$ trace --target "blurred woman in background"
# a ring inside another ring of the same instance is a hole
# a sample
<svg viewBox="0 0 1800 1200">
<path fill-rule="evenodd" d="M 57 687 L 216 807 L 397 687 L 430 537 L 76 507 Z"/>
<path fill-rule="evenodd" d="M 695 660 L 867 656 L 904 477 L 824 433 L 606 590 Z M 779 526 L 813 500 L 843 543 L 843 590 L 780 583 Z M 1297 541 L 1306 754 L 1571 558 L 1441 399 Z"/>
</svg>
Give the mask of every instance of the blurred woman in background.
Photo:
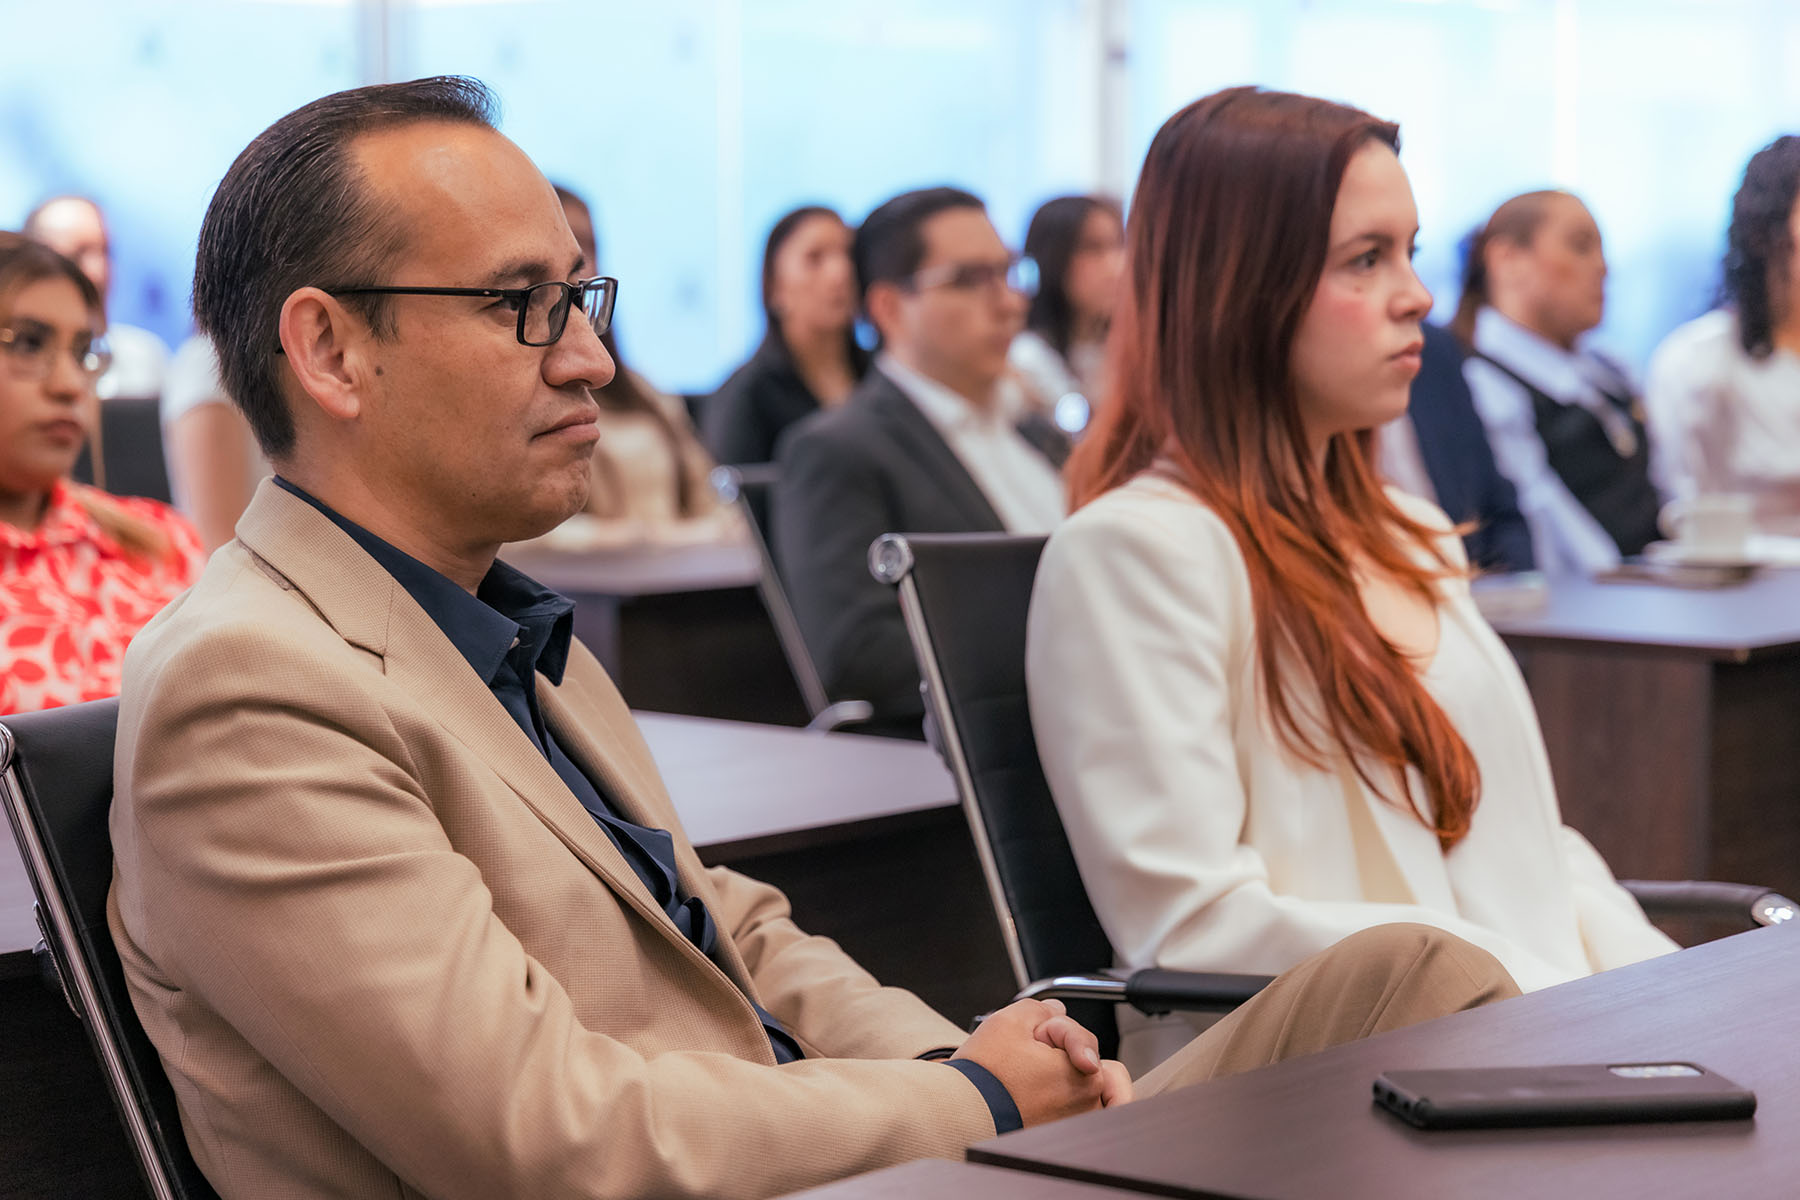
<svg viewBox="0 0 1800 1200">
<path fill-rule="evenodd" d="M 1659 496 L 1649 476 L 1650 449 L 1641 406 L 1625 370 L 1581 343 L 1604 316 L 1607 267 L 1597 223 L 1581 201 L 1564 191 L 1538 191 L 1514 197 L 1500 206 L 1469 244 L 1459 307 L 1450 328 L 1472 352 L 1463 370 L 1498 466 L 1516 488 L 1519 508 L 1531 529 L 1535 562 L 1545 573 L 1594 572 L 1609 568 L 1658 539 Z"/>
<path fill-rule="evenodd" d="M 707 481 L 713 463 L 699 443 L 681 400 L 660 392 L 622 360 L 613 328 L 601 338 L 616 367 L 612 381 L 593 393 L 600 406 L 600 439 L 594 451 L 590 494 L 586 510 L 547 538 L 570 549 L 642 542 L 686 543 L 739 539 L 746 534 L 735 511 L 721 503 Z M 591 212 L 582 198 L 560 185 L 555 189 L 585 259 L 584 273 L 597 274 L 597 241 Z"/>
<path fill-rule="evenodd" d="M 821 206 L 805 206 L 781 216 L 769 233 L 762 262 L 761 291 L 766 321 L 765 337 L 755 353 L 706 402 L 702 417 L 707 448 L 722 463 L 741 464 L 773 461 L 775 442 L 786 428 L 816 410 L 840 406 L 868 369 L 870 359 L 855 339 L 857 288 L 850 253 L 852 233 L 834 210 Z"/>
<path fill-rule="evenodd" d="M 1044 203 L 1033 216 L 1025 238 L 1024 255 L 1036 264 L 1039 285 L 1028 312 L 1025 330 L 1015 338 L 1008 358 L 1037 410 L 1052 414 L 1066 433 L 1076 433 L 1086 426 L 1090 402 L 1097 403 L 1102 385 L 1106 340 L 1124 264 L 1124 227 L 1118 201 L 1100 196 L 1063 196 Z"/>
<path fill-rule="evenodd" d="M 1657 349 L 1647 374 L 1645 399 L 1654 440 L 1655 465 L 1662 488 L 1678 498 L 1724 493 L 1748 496 L 1758 529 L 1787 536 L 1800 535 L 1800 278 L 1800 136 L 1780 136 L 1750 159 L 1734 200 L 1723 272 L 1721 307 L 1673 331 Z"/>
<path fill-rule="evenodd" d="M 142 626 L 195 578 L 203 562 L 198 535 L 173 509 L 149 499 L 115 497 L 67 479 L 97 420 L 96 382 L 110 364 L 102 340 L 106 320 L 99 292 L 75 264 L 37 241 L 0 232 L 0 714 L 38 710 L 117 694 L 124 648 Z"/>
<path fill-rule="evenodd" d="M 1074 514 L 1050 536 L 1036 580 L 1026 638 L 1030 711 L 1043 766 L 1095 910 L 1123 966 L 1277 973 L 1356 931 L 1396 921 L 1434 925 L 1492 952 L 1527 991 L 1672 949 L 1582 836 L 1563 826 L 1532 702 L 1510 653 L 1473 605 L 1461 542 L 1438 508 L 1381 484 L 1370 461 L 1371 432 L 1405 411 L 1432 299 L 1410 266 L 1418 219 L 1393 126 L 1352 108 L 1301 96 L 1238 87 L 1204 98 L 1173 116 L 1153 139 L 1137 189 L 1114 340 L 1116 379 L 1068 468 Z M 1140 1069 L 1193 1035 L 1185 1021 L 1120 1014 L 1121 1060 Z"/>
</svg>

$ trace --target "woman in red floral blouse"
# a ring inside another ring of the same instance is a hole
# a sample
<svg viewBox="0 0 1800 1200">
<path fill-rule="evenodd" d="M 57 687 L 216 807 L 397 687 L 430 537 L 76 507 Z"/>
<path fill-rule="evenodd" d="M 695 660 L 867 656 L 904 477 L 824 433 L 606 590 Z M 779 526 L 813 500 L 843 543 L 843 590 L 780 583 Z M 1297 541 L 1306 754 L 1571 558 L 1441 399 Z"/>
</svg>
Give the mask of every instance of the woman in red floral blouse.
<svg viewBox="0 0 1800 1200">
<path fill-rule="evenodd" d="M 129 640 L 161 607 L 193 581 L 204 559 L 193 527 L 166 506 L 146 499 L 115 497 L 66 479 L 98 417 L 93 383 L 107 363 L 97 341 L 105 323 L 101 298 L 77 266 L 44 246 L 15 234 L 0 233 L 0 714 L 42 709 L 117 694 L 123 653 Z"/>
</svg>

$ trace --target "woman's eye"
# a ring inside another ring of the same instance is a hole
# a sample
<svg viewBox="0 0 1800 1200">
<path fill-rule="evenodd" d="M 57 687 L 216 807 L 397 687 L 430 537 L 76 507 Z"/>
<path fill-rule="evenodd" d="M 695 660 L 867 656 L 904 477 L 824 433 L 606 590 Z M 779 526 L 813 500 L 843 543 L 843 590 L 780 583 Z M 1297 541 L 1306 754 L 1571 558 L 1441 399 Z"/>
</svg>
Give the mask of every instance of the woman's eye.
<svg viewBox="0 0 1800 1200">
<path fill-rule="evenodd" d="M 1372 248 L 1357 256 L 1353 265 L 1363 269 L 1372 269 L 1379 263 L 1379 253 L 1377 249 Z"/>
</svg>

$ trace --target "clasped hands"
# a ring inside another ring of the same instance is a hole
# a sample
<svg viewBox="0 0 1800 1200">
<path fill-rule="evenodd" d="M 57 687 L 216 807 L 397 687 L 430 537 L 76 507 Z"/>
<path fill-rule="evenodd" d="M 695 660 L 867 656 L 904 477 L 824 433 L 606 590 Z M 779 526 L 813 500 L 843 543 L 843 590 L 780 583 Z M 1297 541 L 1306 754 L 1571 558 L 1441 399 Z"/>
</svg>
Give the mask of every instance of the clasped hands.
<svg viewBox="0 0 1800 1200">
<path fill-rule="evenodd" d="M 1120 1062 L 1100 1058 L 1097 1037 L 1069 1016 L 1060 1000 L 1019 1000 L 988 1016 L 952 1057 L 970 1059 L 992 1073 L 1009 1092 L 1026 1126 L 1128 1102 L 1134 1097 L 1130 1076 Z"/>
</svg>

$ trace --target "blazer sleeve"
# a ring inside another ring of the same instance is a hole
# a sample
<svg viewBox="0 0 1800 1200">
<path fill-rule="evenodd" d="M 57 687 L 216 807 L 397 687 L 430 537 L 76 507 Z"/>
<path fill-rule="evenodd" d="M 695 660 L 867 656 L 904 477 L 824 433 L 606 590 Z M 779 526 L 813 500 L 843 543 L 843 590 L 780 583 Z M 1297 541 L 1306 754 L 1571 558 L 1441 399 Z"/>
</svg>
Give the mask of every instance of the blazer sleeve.
<svg viewBox="0 0 1800 1200">
<path fill-rule="evenodd" d="M 718 900 L 716 915 L 738 946 L 763 1004 L 806 1046 L 809 1056 L 860 1058 L 915 1058 L 930 1051 L 960 1046 L 967 1034 L 907 990 L 883 986 L 830 939 L 804 933 L 791 920 L 788 902 L 780 890 L 719 866 L 708 872 Z"/>
<path fill-rule="evenodd" d="M 1253 641 L 1250 586 L 1231 533 L 1198 504 L 1168 504 L 1166 512 L 1089 507 L 1052 535 L 1038 574 L 1028 626 L 1027 675 L 1031 714 L 1043 765 L 1093 905 L 1123 964 L 1187 969 L 1279 972 L 1359 930 L 1389 922 L 1418 922 L 1442 928 L 1492 952 L 1526 988 L 1565 981 L 1569 974 L 1490 930 L 1436 909 L 1411 904 L 1306 899 L 1275 891 L 1265 859 L 1243 836 L 1252 819 L 1282 820 L 1296 800 L 1279 792 L 1292 776 L 1265 768 L 1256 796 L 1249 795 L 1233 734 L 1233 714 L 1254 699 L 1244 693 Z"/>
<path fill-rule="evenodd" d="M 917 667 L 896 595 L 870 575 L 867 558 L 871 542 L 901 525 L 887 495 L 888 473 L 867 447 L 830 420 L 847 414 L 831 413 L 802 423 L 788 434 L 777 453 L 781 469 L 772 502 L 773 549 L 797 620 L 828 696 L 834 700 L 861 699 L 874 705 L 878 718 L 918 721 L 923 712 Z"/>
<path fill-rule="evenodd" d="M 1649 923 L 1638 901 L 1619 884 L 1602 857 L 1581 833 L 1565 825 L 1560 830 L 1561 849 L 1575 904 L 1578 927 L 1589 962 L 1597 972 L 1675 951 L 1680 945 Z"/>
<path fill-rule="evenodd" d="M 953 1155 L 994 1130 L 985 1102 L 968 1080 L 934 1062 L 819 1059 L 777 1067 L 714 1051 L 676 1051 L 650 1056 L 582 1025 L 567 994 L 497 916 L 482 874 L 450 845 L 396 718 L 316 647 L 237 627 L 189 644 L 165 658 L 121 723 L 121 784 L 129 809 L 114 808 L 114 839 L 131 838 L 139 877 L 118 899 L 114 930 L 137 929 L 162 981 L 133 980 L 136 1005 L 203 1004 L 327 1116 L 416 1190 L 436 1197 L 555 1196 L 755 1197 L 773 1195 L 922 1155 Z M 144 895 L 156 896 L 157 925 L 125 912 Z M 597 946 L 631 969 L 632 946 Z M 257 689 L 226 685 L 243 679 L 253 664 Z M 202 1110 L 190 1137 L 208 1138 Z"/>
</svg>

